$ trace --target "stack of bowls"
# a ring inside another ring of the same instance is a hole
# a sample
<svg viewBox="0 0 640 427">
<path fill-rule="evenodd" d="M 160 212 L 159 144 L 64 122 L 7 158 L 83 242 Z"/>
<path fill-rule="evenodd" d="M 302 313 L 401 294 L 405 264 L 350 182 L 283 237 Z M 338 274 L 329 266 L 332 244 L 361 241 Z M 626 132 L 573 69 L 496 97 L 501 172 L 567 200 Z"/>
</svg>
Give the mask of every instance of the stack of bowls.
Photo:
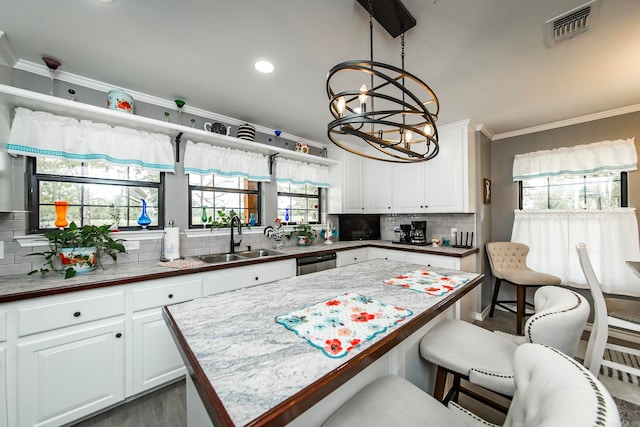
<svg viewBox="0 0 640 427">
<path fill-rule="evenodd" d="M 254 141 L 255 139 L 255 128 L 249 124 L 247 123 L 240 126 L 239 125 L 237 136 L 240 139 L 248 140 L 250 141 Z"/>
</svg>

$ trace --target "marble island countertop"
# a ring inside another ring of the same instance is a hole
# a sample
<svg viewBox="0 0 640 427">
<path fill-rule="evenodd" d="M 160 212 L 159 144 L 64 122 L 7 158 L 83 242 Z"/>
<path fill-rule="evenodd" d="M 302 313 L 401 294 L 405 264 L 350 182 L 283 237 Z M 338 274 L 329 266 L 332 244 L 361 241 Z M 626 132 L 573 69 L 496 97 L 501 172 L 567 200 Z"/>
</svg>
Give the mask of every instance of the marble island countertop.
<svg viewBox="0 0 640 427">
<path fill-rule="evenodd" d="M 384 284 L 385 279 L 425 267 L 397 261 L 378 259 L 221 294 L 165 307 L 164 315 L 178 344 L 203 403 L 215 425 L 241 425 L 286 424 L 327 395 L 421 327 L 479 283 L 483 275 L 430 267 L 430 271 L 452 274 L 468 280 L 466 284 L 442 296 L 432 297 L 424 293 Z M 346 293 L 352 292 L 411 310 L 413 314 L 405 320 L 362 344 L 341 358 L 331 358 L 288 329 L 275 322 L 275 317 Z"/>
<path fill-rule="evenodd" d="M 149 261 L 108 265 L 103 269 L 99 267 L 96 271 L 89 274 L 79 275 L 69 279 L 64 279 L 61 274 L 49 273 L 44 276 L 40 274 L 28 275 L 9 275 L 0 277 L 0 303 L 55 294 L 122 284 L 210 271 L 304 256 L 317 253 L 354 249 L 364 247 L 374 247 L 400 250 L 454 257 L 464 257 L 477 252 L 478 248 L 467 249 L 463 248 L 420 246 L 398 244 L 386 241 L 369 241 L 335 242 L 331 245 L 326 245 L 319 243 L 306 247 L 295 246 L 282 248 L 278 250 L 282 255 L 246 260 L 215 264 L 207 264 L 181 269 L 171 268 L 159 265 L 159 261 Z"/>
</svg>

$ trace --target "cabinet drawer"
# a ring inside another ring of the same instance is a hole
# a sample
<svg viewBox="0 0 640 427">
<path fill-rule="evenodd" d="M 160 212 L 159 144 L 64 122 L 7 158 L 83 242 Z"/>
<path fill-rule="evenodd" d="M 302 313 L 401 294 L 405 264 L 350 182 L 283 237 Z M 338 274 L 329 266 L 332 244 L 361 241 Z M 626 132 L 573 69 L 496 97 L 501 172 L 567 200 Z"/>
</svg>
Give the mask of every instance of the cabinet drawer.
<svg viewBox="0 0 640 427">
<path fill-rule="evenodd" d="M 234 268 L 211 276 L 208 280 L 207 285 L 207 295 L 211 295 L 223 292 L 266 283 L 292 277 L 294 274 L 294 260 L 285 260 L 272 262 L 260 265 Z"/>
<path fill-rule="evenodd" d="M 201 279 L 197 279 L 178 283 L 172 283 L 139 289 L 134 290 L 133 295 L 133 310 L 138 311 L 186 301 L 202 296 L 202 283 Z"/>
<path fill-rule="evenodd" d="M 23 336 L 74 325 L 110 317 L 124 314 L 125 308 L 125 300 L 124 291 L 91 297 L 58 299 L 53 302 L 48 301 L 38 305 L 23 308 L 18 311 L 18 336 Z"/>
</svg>

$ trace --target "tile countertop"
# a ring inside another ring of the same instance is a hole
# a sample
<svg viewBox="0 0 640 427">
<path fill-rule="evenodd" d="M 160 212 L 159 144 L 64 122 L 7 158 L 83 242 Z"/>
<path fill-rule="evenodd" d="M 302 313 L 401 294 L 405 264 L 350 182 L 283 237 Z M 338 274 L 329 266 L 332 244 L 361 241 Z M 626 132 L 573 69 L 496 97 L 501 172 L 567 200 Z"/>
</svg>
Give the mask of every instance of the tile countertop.
<svg viewBox="0 0 640 427">
<path fill-rule="evenodd" d="M 211 296 L 165 307 L 164 315 L 181 347 L 197 389 L 204 387 L 208 396 L 215 396 L 212 401 L 202 401 L 221 425 L 238 425 L 288 422 L 347 380 L 343 376 L 348 370 L 354 375 L 382 354 L 379 346 L 393 346 L 425 324 L 440 311 L 478 284 L 483 275 L 430 267 L 431 271 L 449 273 L 470 281 L 453 291 L 437 298 L 415 291 L 383 284 L 385 279 L 425 267 L 420 265 L 396 261 L 376 259 L 329 270 Z M 275 321 L 275 317 L 346 293 L 352 292 L 411 310 L 413 314 L 407 320 L 365 342 L 342 358 L 330 357 Z"/>
<path fill-rule="evenodd" d="M 369 241 L 335 242 L 331 246 L 320 243 L 305 247 L 292 246 L 277 250 L 284 255 L 273 256 L 243 261 L 234 261 L 222 264 L 206 264 L 196 267 L 184 269 L 177 269 L 160 266 L 157 261 L 152 261 L 110 265 L 89 274 L 79 275 L 69 279 L 64 279 L 61 274 L 49 273 L 44 276 L 38 274 L 30 275 L 9 275 L 0 277 L 0 303 L 82 290 L 182 275 L 216 270 L 304 256 L 314 253 L 348 250 L 364 247 L 374 247 L 456 257 L 463 257 L 478 252 L 478 248 L 474 247 L 469 249 L 461 248 L 421 246 L 398 244 L 386 241 Z"/>
</svg>

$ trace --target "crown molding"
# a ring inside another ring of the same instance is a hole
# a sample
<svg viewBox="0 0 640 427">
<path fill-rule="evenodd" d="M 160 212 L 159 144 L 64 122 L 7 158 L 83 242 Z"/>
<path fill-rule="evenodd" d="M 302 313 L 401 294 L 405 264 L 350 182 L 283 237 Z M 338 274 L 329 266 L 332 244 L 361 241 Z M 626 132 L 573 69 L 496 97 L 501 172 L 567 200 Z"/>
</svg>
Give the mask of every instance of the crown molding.
<svg viewBox="0 0 640 427">
<path fill-rule="evenodd" d="M 520 136 L 533 133 L 550 130 L 593 121 L 640 111 L 640 104 L 636 104 L 625 107 L 577 117 L 570 119 L 563 120 L 541 125 L 504 133 L 496 134 L 492 140 L 492 141 Z"/>
<path fill-rule="evenodd" d="M 15 54 L 12 46 L 5 32 L 0 31 L 0 65 L 6 65 L 10 67 L 14 67 L 18 60 L 17 56 Z"/>
<path fill-rule="evenodd" d="M 63 81 L 72 84 L 85 87 L 106 93 L 115 88 L 123 90 L 132 96 L 134 100 L 161 107 L 174 110 L 176 109 L 176 105 L 174 101 L 165 99 L 126 88 L 81 76 L 58 69 L 55 73 L 56 80 Z M 216 121 L 237 126 L 247 123 L 243 121 L 202 109 L 185 105 L 182 110 L 183 112 Z M 34 74 L 50 78 L 50 70 L 44 65 L 38 64 L 20 59 L 14 62 L 13 68 Z M 296 142 L 304 142 L 310 145 L 321 148 L 326 148 L 328 144 L 302 138 L 298 136 L 282 132 L 280 138 Z M 260 125 L 250 124 L 259 132 L 269 135 L 274 135 L 275 129 L 271 129 Z M 1 45 L 2 39 L 0 37 L 0 53 L 2 53 Z"/>
<path fill-rule="evenodd" d="M 475 131 L 480 132 L 486 136 L 490 141 L 494 139 L 495 135 L 486 125 L 482 124 L 478 124 L 475 128 Z"/>
</svg>

